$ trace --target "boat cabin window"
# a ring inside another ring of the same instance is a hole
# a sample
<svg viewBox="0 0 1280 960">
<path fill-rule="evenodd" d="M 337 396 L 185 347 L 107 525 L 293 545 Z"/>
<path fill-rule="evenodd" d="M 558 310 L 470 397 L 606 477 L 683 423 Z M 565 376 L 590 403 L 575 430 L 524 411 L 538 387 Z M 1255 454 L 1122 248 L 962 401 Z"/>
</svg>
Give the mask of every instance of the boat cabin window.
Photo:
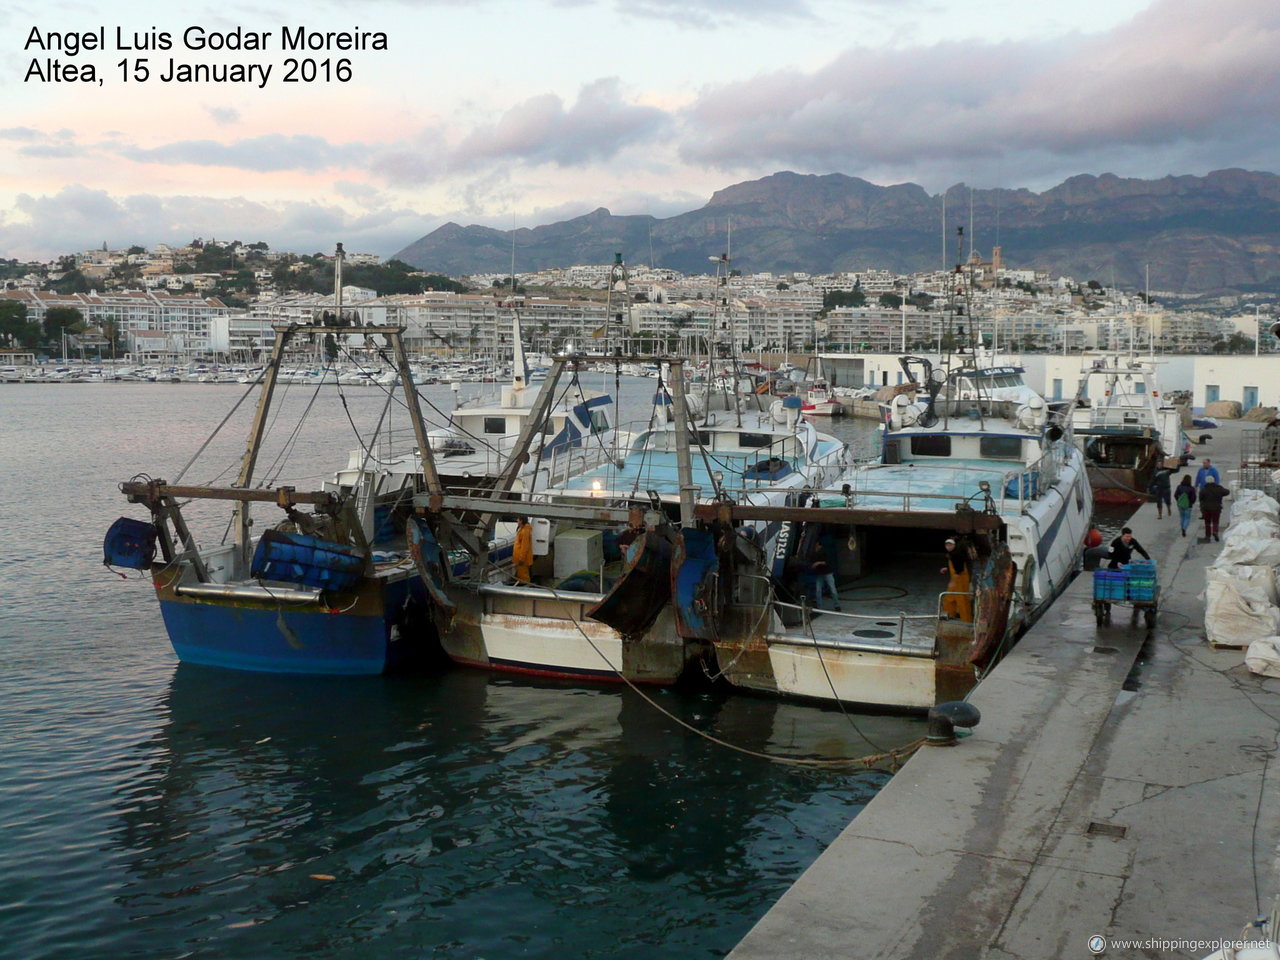
<svg viewBox="0 0 1280 960">
<path fill-rule="evenodd" d="M 591 433 L 596 434 L 603 433 L 609 429 L 608 414 L 602 410 L 592 410 L 590 415 L 591 423 Z"/>
<path fill-rule="evenodd" d="M 489 434 L 506 434 L 506 418 L 501 416 L 495 417 L 486 416 L 484 419 L 484 433 Z"/>
<path fill-rule="evenodd" d="M 1017 437 L 983 436 L 980 440 L 979 447 L 980 457 L 984 459 L 1022 459 L 1022 439 Z"/>
<path fill-rule="evenodd" d="M 949 457 L 951 453 L 951 439 L 949 435 L 943 434 L 939 435 L 917 435 L 911 437 L 911 455 L 916 456 L 928 456 Z"/>
<path fill-rule="evenodd" d="M 773 439 L 772 435 L 757 433 L 747 433 L 743 432 L 738 434 L 738 443 L 741 448 L 752 448 L 767 447 L 772 443 Z"/>
</svg>

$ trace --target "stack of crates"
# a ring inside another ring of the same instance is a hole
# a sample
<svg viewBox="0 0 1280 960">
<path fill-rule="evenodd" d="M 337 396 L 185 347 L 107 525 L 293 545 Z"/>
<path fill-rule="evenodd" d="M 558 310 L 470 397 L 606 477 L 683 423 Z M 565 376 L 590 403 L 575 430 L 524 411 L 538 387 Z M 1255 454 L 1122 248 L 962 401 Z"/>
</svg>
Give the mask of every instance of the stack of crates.
<svg viewBox="0 0 1280 960">
<path fill-rule="evenodd" d="M 1093 573 L 1093 581 L 1094 589 L 1093 596 L 1094 600 L 1122 601 L 1126 600 L 1126 588 L 1128 577 L 1124 569 L 1113 570 L 1097 569 Z"/>
<path fill-rule="evenodd" d="M 1155 602 L 1157 585 L 1155 563 L 1149 560 L 1136 560 L 1128 564 L 1125 572 L 1127 576 L 1127 600 L 1131 602 Z"/>
</svg>

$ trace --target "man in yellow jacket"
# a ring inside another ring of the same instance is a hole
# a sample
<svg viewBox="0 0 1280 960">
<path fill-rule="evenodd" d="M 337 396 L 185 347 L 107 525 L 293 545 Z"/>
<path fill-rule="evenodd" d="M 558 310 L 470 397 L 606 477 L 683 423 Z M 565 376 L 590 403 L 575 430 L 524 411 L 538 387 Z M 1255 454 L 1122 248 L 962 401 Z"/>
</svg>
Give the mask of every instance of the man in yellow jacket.
<svg viewBox="0 0 1280 960">
<path fill-rule="evenodd" d="M 531 567 L 533 560 L 533 550 L 532 529 L 527 517 L 521 516 L 518 521 L 518 525 L 513 548 L 512 558 L 517 582 L 524 583 L 530 583 Z"/>
</svg>

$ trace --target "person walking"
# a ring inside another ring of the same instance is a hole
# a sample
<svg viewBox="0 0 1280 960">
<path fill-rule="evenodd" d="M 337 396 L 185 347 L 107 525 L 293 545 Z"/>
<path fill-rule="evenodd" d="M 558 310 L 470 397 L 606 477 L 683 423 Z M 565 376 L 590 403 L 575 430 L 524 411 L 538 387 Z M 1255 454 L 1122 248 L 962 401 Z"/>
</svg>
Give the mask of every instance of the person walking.
<svg viewBox="0 0 1280 960">
<path fill-rule="evenodd" d="M 1110 548 L 1108 569 L 1117 569 L 1121 566 L 1129 563 L 1134 552 L 1140 553 L 1145 559 L 1150 560 L 1150 556 L 1133 535 L 1131 528 L 1124 527 L 1120 535 L 1112 541 Z"/>
<path fill-rule="evenodd" d="M 1230 495 L 1230 491 L 1215 480 L 1210 480 L 1200 488 L 1199 497 L 1201 512 L 1205 525 L 1205 543 L 1211 539 L 1216 542 L 1220 541 L 1219 528 L 1223 499 Z"/>
<path fill-rule="evenodd" d="M 1172 517 L 1171 494 L 1171 476 L 1174 469 L 1166 467 L 1160 467 L 1155 470 L 1148 488 L 1148 492 L 1155 500 L 1157 508 L 1157 519 L 1163 518 L 1165 510 Z"/>
<path fill-rule="evenodd" d="M 939 571 L 950 575 L 942 605 L 943 616 L 966 622 L 973 622 L 972 599 L 970 595 L 971 579 L 969 559 L 964 549 L 959 547 L 955 538 L 947 538 L 944 544 L 947 565 Z"/>
<path fill-rule="evenodd" d="M 1219 472 L 1216 467 L 1212 466 L 1210 458 L 1205 458 L 1202 465 L 1198 471 L 1196 476 L 1195 485 L 1198 490 L 1202 489 L 1206 483 L 1211 480 L 1216 483 L 1220 483 L 1221 479 Z"/>
<path fill-rule="evenodd" d="M 1183 477 L 1173 496 L 1173 500 L 1179 511 L 1181 528 L 1181 535 L 1185 538 L 1187 529 L 1191 521 L 1192 515 L 1192 508 L 1197 499 L 1197 493 L 1190 474 Z"/>
</svg>

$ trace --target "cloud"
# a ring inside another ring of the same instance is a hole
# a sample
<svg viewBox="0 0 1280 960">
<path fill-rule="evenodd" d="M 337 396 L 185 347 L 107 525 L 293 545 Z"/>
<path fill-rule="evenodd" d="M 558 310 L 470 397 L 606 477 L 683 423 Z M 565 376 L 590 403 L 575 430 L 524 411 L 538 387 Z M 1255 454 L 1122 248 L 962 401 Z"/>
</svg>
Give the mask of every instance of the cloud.
<svg viewBox="0 0 1280 960">
<path fill-rule="evenodd" d="M 475 130 L 451 153 L 450 166 L 455 172 L 474 164 L 514 160 L 531 164 L 550 163 L 565 167 L 582 165 L 590 162 L 608 160 L 626 145 L 660 136 L 670 120 L 668 115 L 657 108 L 623 102 L 617 78 L 603 78 L 586 85 L 580 90 L 577 102 L 567 109 L 559 96 L 549 93 L 532 97 L 508 110 L 495 124 Z"/>
<path fill-rule="evenodd" d="M 161 242 L 185 242 L 197 236 L 236 238 L 249 242 L 265 239 L 273 248 L 307 252 L 331 249 L 334 242 L 343 241 L 350 250 L 388 253 L 396 250 L 437 224 L 438 218 L 402 207 L 382 206 L 354 214 L 333 203 L 290 201 L 266 203 L 235 197 L 133 195 L 117 197 L 78 184 L 48 195 L 19 194 L 11 210 L 0 212 L 0 248 L 10 252 L 8 256 L 49 258 L 105 241 L 114 247 L 137 243 L 148 246 Z M 33 239 L 32 223 L 40 224 L 38 240 Z"/>
<path fill-rule="evenodd" d="M 707 90 L 681 117 L 681 156 L 688 164 L 709 164 L 723 170 L 759 170 L 782 166 L 814 171 L 883 172 L 897 179 L 968 170 L 1050 170 L 1064 176 L 1102 156 L 1155 165 L 1166 173 L 1171 156 L 1213 153 L 1212 166 L 1266 165 L 1265 150 L 1276 151 L 1277 136 L 1258 130 L 1280 107 L 1280 75 L 1273 65 L 1280 34 L 1280 6 L 1269 0 L 1160 0 L 1127 23 L 1100 37 L 1080 35 L 1036 43 L 942 44 L 930 48 L 881 51 L 850 50 L 815 71 L 781 70 Z"/>
<path fill-rule="evenodd" d="M 232 125 L 239 122 L 240 118 L 239 112 L 233 108 L 206 105 L 205 110 L 214 121 L 220 125 Z"/>
<path fill-rule="evenodd" d="M 45 145 L 35 144 L 21 147 L 17 152 L 21 155 L 39 159 L 62 159 L 79 158 L 89 155 L 89 151 L 81 147 L 69 144 L 63 145 L 49 144 Z"/>
<path fill-rule="evenodd" d="M 817 18 L 810 5 L 803 0 L 631 0 L 615 4 L 621 14 L 632 16 L 653 18 L 669 21 L 677 17 L 682 25 L 707 29 L 739 27 L 744 20 L 773 23 L 781 19 L 813 20 Z"/>
<path fill-rule="evenodd" d="M 14 127 L 12 128 L 0 129 L 0 139 L 28 141 L 38 139 L 40 135 L 39 131 L 26 127 Z"/>
<path fill-rule="evenodd" d="M 178 141 L 153 148 L 123 147 L 120 155 L 137 162 L 163 164 L 187 164 L 228 167 L 259 172 L 291 170 L 315 171 L 359 164 L 365 158 L 365 148 L 357 145 L 337 145 L 319 136 L 271 134 L 223 144 L 214 140 Z"/>
</svg>

